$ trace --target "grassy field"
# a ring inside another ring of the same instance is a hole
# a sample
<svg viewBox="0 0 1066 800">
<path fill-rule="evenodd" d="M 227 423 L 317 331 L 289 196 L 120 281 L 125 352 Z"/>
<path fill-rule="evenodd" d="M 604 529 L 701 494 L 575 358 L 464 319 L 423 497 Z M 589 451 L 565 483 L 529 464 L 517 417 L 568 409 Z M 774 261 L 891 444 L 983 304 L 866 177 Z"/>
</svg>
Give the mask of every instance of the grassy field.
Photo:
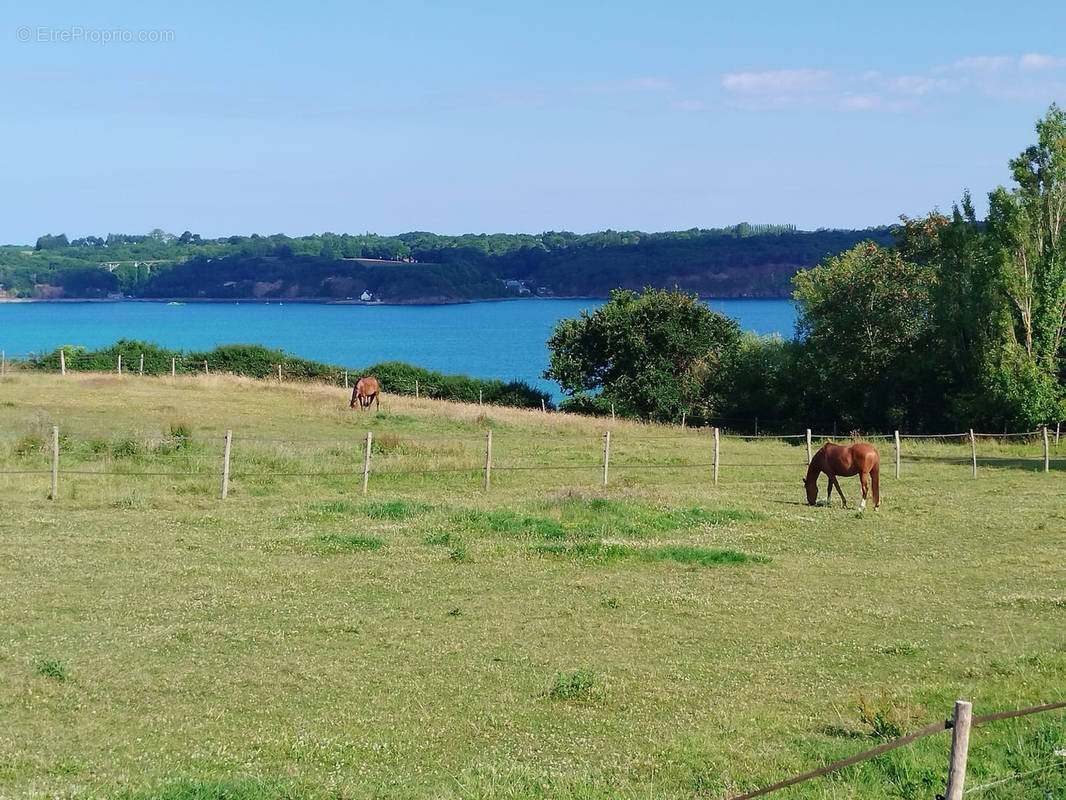
<svg viewBox="0 0 1066 800">
<path fill-rule="evenodd" d="M 216 376 L 164 378 L 16 373 L 0 379 L 0 797 L 245 798 L 724 798 L 842 758 L 950 715 L 955 698 L 972 699 L 975 715 L 1066 699 L 1066 441 L 1053 451 L 1053 471 L 1044 474 L 1040 443 L 980 441 L 978 479 L 971 478 L 968 442 L 907 441 L 901 479 L 892 477 L 892 444 L 882 442 L 881 511 L 801 505 L 806 456 L 802 441 L 722 439 L 720 483 L 712 485 L 712 438 L 705 432 L 383 395 L 380 413 L 349 411 L 345 390 Z M 1064 716 L 1061 711 L 977 727 L 970 738 L 969 787 L 1032 771 L 973 794 L 982 798 L 1066 797 Z M 943 791 L 949 740 L 946 732 L 837 774 L 770 795 L 776 798 L 931 798 Z M 223 435 L 234 431 L 229 499 L 219 500 Z M 52 425 L 62 433 L 58 499 L 49 500 Z M 366 430 L 374 440 L 368 495 L 360 494 Z M 602 486 L 603 433 L 612 430 L 608 486 Z M 492 486 L 484 488 L 486 433 L 492 429 Z M 852 505 L 859 499 L 857 478 L 841 480 Z"/>
</svg>

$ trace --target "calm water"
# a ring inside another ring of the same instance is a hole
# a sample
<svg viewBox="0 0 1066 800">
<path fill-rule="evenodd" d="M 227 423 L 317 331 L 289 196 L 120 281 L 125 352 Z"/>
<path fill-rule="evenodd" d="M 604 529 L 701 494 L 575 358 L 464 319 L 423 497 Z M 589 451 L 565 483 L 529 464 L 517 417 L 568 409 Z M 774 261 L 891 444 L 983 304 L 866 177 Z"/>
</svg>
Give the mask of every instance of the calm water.
<svg viewBox="0 0 1066 800">
<path fill-rule="evenodd" d="M 210 349 L 218 344 L 241 343 L 260 344 L 298 356 L 355 368 L 386 360 L 399 360 L 438 371 L 487 378 L 525 381 L 559 396 L 557 384 L 539 378 L 548 363 L 546 342 L 556 321 L 599 307 L 603 300 L 531 300 L 490 302 L 435 306 L 337 305 L 298 303 L 191 303 L 174 307 L 162 302 L 77 303 L 0 303 L 0 348 L 11 354 L 50 351 L 63 344 L 103 347 L 121 338 L 141 339 L 174 349 Z M 744 330 L 792 336 L 796 312 L 788 300 L 707 300 L 709 307 L 737 319 Z"/>
</svg>

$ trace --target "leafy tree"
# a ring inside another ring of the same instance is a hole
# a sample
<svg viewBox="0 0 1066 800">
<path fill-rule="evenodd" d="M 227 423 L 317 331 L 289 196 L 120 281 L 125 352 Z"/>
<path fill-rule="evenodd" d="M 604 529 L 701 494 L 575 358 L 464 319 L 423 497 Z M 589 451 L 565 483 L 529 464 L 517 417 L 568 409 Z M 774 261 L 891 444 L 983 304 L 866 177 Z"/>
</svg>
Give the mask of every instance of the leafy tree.
<svg viewBox="0 0 1066 800">
<path fill-rule="evenodd" d="M 557 380 L 565 393 L 587 403 L 590 396 L 599 391 L 600 404 L 615 402 L 617 412 L 660 421 L 678 420 L 682 413 L 710 415 L 721 402 L 721 394 L 728 382 L 728 371 L 741 337 L 736 322 L 712 311 L 694 295 L 648 288 L 639 294 L 629 290 L 612 290 L 609 301 L 591 314 L 584 312 L 577 318 L 560 321 L 549 338 L 550 364 L 543 377 Z"/>
<path fill-rule="evenodd" d="M 64 233 L 56 236 L 48 234 L 38 238 L 34 249 L 38 251 L 46 250 L 61 249 L 69 247 L 69 242 L 67 237 Z"/>
<path fill-rule="evenodd" d="M 1059 419 L 1066 413 L 1066 388 L 1061 364 L 1066 344 L 1066 113 L 1054 104 L 1036 126 L 1038 141 L 1009 163 L 1017 186 L 1009 192 L 1001 186 L 989 194 L 988 236 L 997 285 L 1006 301 L 1009 324 L 993 367 L 993 386 L 1014 410 L 1014 422 L 1027 426 Z"/>
<path fill-rule="evenodd" d="M 838 256 L 830 257 L 813 269 L 801 271 L 794 276 L 794 299 L 800 302 L 797 332 L 803 343 L 810 376 L 816 393 L 811 411 L 817 419 L 832 418 L 853 426 L 890 423 L 897 426 L 918 427 L 925 407 L 922 350 L 929 331 L 930 289 L 933 283 L 933 272 L 929 267 L 904 259 L 899 253 L 867 241 Z"/>
</svg>

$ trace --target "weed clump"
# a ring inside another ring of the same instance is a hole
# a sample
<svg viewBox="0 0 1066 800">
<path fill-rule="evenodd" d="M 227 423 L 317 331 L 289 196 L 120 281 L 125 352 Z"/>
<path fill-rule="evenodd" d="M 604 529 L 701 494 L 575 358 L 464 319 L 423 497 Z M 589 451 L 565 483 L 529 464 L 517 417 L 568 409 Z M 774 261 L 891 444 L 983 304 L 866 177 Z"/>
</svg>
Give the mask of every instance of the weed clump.
<svg viewBox="0 0 1066 800">
<path fill-rule="evenodd" d="M 312 538 L 313 543 L 323 550 L 329 552 L 364 551 L 381 549 L 385 546 L 385 542 L 378 538 L 352 534 L 320 534 Z"/>
<path fill-rule="evenodd" d="M 449 558 L 454 562 L 461 563 L 469 560 L 469 554 L 467 546 L 464 540 L 458 538 L 453 541 L 452 546 L 449 551 Z"/>
<path fill-rule="evenodd" d="M 69 676 L 68 667 L 62 660 L 54 658 L 43 658 L 37 660 L 34 665 L 34 670 L 36 674 L 62 682 L 66 681 Z"/>
<path fill-rule="evenodd" d="M 585 669 L 565 673 L 560 672 L 555 675 L 551 686 L 544 692 L 544 696 L 553 701 L 567 701 L 590 702 L 600 699 L 604 691 L 595 674 L 590 670 Z"/>
</svg>

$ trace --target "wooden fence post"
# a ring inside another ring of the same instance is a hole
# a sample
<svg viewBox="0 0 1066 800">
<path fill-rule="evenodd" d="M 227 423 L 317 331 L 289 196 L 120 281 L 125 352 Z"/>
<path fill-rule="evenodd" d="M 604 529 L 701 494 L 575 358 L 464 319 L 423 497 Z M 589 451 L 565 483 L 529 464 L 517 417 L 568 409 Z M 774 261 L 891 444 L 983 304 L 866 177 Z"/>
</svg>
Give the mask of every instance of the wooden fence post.
<svg viewBox="0 0 1066 800">
<path fill-rule="evenodd" d="M 686 412 L 684 411 L 682 412 L 681 421 L 681 427 L 683 430 L 686 426 Z"/>
<path fill-rule="evenodd" d="M 50 500 L 56 500 L 58 496 L 58 477 L 59 455 L 59 430 L 58 426 L 53 426 L 52 431 L 52 453 L 51 476 L 51 485 Z"/>
<path fill-rule="evenodd" d="M 365 451 L 364 466 L 362 484 L 362 494 L 367 495 L 372 441 L 372 431 L 367 431 L 365 447 Z"/>
<path fill-rule="evenodd" d="M 541 398 L 541 403 L 542 413 L 546 413 L 546 403 L 544 399 L 545 398 Z"/>
<path fill-rule="evenodd" d="M 610 432 L 609 430 L 605 432 L 604 439 L 603 462 L 603 473 L 602 478 L 603 486 L 606 487 L 608 483 L 608 469 L 609 461 L 610 439 Z"/>
<path fill-rule="evenodd" d="M 718 485 L 719 467 L 719 450 L 720 430 L 718 427 L 714 427 L 713 432 L 714 438 L 713 461 L 713 481 L 714 485 Z"/>
<path fill-rule="evenodd" d="M 1056 425 L 1056 430 L 1055 441 L 1056 447 L 1060 444 L 1060 436 L 1061 420 Z"/>
<path fill-rule="evenodd" d="M 60 361 L 61 375 L 66 375 L 65 352 L 63 348 L 60 348 Z"/>
<path fill-rule="evenodd" d="M 144 370 L 144 355 L 142 352 L 139 357 L 139 375 L 143 376 Z"/>
<path fill-rule="evenodd" d="M 480 407 L 483 403 L 483 394 L 482 390 L 479 389 L 479 397 L 478 404 Z"/>
<path fill-rule="evenodd" d="M 899 432 L 897 429 L 894 433 L 895 457 L 895 476 L 898 480 L 900 476 L 900 463 L 901 449 Z"/>
<path fill-rule="evenodd" d="M 117 356 L 117 366 L 116 370 L 117 374 L 122 374 L 122 357 L 120 352 Z"/>
<path fill-rule="evenodd" d="M 414 384 L 415 392 L 414 394 L 416 399 L 419 398 L 419 383 L 417 379 L 416 379 Z"/>
<path fill-rule="evenodd" d="M 1049 441 L 1047 425 L 1044 425 L 1042 430 L 1043 438 L 1044 469 L 1045 473 L 1049 472 Z"/>
<path fill-rule="evenodd" d="M 207 375 L 209 374 L 209 369 L 207 360 L 204 360 L 203 364 L 204 370 L 204 374 Z"/>
<path fill-rule="evenodd" d="M 616 416 L 615 415 L 615 405 L 613 401 L 611 404 L 611 416 L 612 420 L 615 420 Z"/>
<path fill-rule="evenodd" d="M 488 492 L 490 485 L 491 462 L 492 452 L 492 431 L 490 428 L 487 432 L 486 447 L 486 458 L 485 465 L 484 488 Z"/>
<path fill-rule="evenodd" d="M 227 499 L 229 485 L 230 467 L 230 462 L 232 435 L 232 431 L 227 429 L 225 436 L 221 490 L 221 500 Z"/>
<path fill-rule="evenodd" d="M 809 427 L 806 431 L 806 445 L 807 461 L 808 465 L 812 462 L 812 432 Z"/>
<path fill-rule="evenodd" d="M 972 469 L 973 477 L 977 478 L 977 460 L 976 453 L 975 436 L 972 427 L 969 431 L 969 437 L 971 445 Z"/>
<path fill-rule="evenodd" d="M 277 366 L 277 371 L 278 379 L 279 383 L 282 382 L 282 365 L 279 363 Z"/>
<path fill-rule="evenodd" d="M 950 761 L 945 800 L 960 800 L 963 796 L 963 791 L 968 750 L 968 744 L 972 713 L 972 705 L 969 701 L 957 700 L 955 704 L 950 755 Z"/>
</svg>

